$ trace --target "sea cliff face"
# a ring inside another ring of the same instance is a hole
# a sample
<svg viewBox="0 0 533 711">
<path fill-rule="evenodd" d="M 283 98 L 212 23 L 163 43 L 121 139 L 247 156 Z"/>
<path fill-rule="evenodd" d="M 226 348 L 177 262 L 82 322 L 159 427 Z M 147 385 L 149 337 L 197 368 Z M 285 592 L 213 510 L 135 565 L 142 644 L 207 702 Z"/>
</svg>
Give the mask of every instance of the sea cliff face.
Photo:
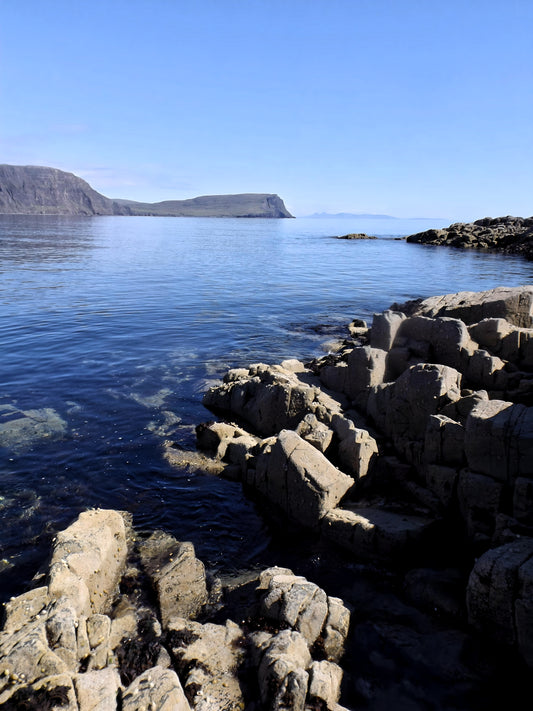
<svg viewBox="0 0 533 711">
<path fill-rule="evenodd" d="M 440 245 L 464 248 L 487 249 L 522 255 L 529 259 L 533 259 L 533 217 L 526 218 L 508 216 L 495 218 L 484 218 L 471 223 L 455 223 L 444 229 L 433 229 L 411 235 L 406 238 L 408 242 L 432 245 Z"/>
<path fill-rule="evenodd" d="M 0 165 L 0 214 L 105 215 L 168 216 L 227 217 L 292 218 L 279 195 L 272 194 L 247 194 L 203 196 L 187 200 L 175 200 L 156 203 L 144 203 L 127 200 L 112 200 L 97 192 L 85 181 L 73 174 L 49 167 Z"/>
<path fill-rule="evenodd" d="M 131 215 L 217 217 L 280 218 L 288 218 L 293 217 L 287 210 L 281 198 L 274 194 L 251 194 L 201 196 L 186 200 L 175 200 L 156 203 L 143 203 L 118 200 L 119 205 Z"/>
<path fill-rule="evenodd" d="M 68 215 L 106 215 L 123 214 L 123 210 L 116 203 L 92 189 L 88 183 L 73 174 L 49 167 L 0 165 L 0 214 L 45 214 Z"/>
</svg>

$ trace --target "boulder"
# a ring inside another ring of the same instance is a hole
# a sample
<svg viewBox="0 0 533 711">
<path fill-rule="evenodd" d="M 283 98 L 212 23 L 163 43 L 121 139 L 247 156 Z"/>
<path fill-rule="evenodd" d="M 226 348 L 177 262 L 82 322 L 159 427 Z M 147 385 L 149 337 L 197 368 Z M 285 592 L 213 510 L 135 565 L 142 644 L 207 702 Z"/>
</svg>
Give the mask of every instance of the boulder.
<svg viewBox="0 0 533 711">
<path fill-rule="evenodd" d="M 345 393 L 347 389 L 348 365 L 345 361 L 340 361 L 334 364 L 325 364 L 320 369 L 320 379 L 323 385 L 329 390 L 340 393 Z"/>
<path fill-rule="evenodd" d="M 301 633 L 311 647 L 320 635 L 328 613 L 328 603 L 326 593 L 315 584 L 300 576 L 277 574 L 271 578 L 267 590 L 261 599 L 261 611 L 264 616 L 277 622 L 283 627 L 287 626 Z"/>
<path fill-rule="evenodd" d="M 415 462 L 420 459 L 426 431 L 430 416 L 436 414 L 448 404 L 460 398 L 461 375 L 458 371 L 447 366 L 436 364 L 418 364 L 406 370 L 388 390 L 380 403 L 373 394 L 369 406 L 372 413 L 379 408 L 385 411 L 377 413 L 378 423 L 384 425 L 385 433 L 391 437 L 398 452 L 411 462 Z"/>
<path fill-rule="evenodd" d="M 526 663 L 529 667 L 533 667 L 533 556 L 527 559 L 518 569 L 518 585 L 516 593 L 515 606 L 515 616 L 516 640 L 519 652 Z"/>
<path fill-rule="evenodd" d="M 22 709 L 44 709 L 54 711 L 84 711 L 78 705 L 72 678 L 69 674 L 60 673 L 47 676 L 25 686 L 12 688 L 7 698 L 0 694 L 0 705 L 3 711 L 18 711 Z"/>
<path fill-rule="evenodd" d="M 48 587 L 44 586 L 27 591 L 5 603 L 4 608 L 4 624 L 3 631 L 7 633 L 11 633 L 20 629 L 27 623 L 41 613 L 49 603 Z"/>
<path fill-rule="evenodd" d="M 405 347 L 409 349 L 409 357 L 417 357 L 422 360 L 438 363 L 463 371 L 470 357 L 475 351 L 476 345 L 472 340 L 466 326 L 461 320 L 453 318 L 431 318 L 424 316 L 414 316 L 404 320 L 399 327 L 397 340 L 403 342 Z"/>
<path fill-rule="evenodd" d="M 0 633 L 0 704 L 12 694 L 13 690 L 49 676 L 62 674 L 68 671 L 67 664 L 49 648 L 44 620 L 35 620 L 29 622 L 20 629 L 13 633 L 4 632 Z"/>
<path fill-rule="evenodd" d="M 369 561 L 378 560 L 392 562 L 399 562 L 415 556 L 431 539 L 435 523 L 433 519 L 389 511 L 379 508 L 352 506 L 348 508 L 336 508 L 328 512 L 324 517 L 322 527 L 323 535 L 351 553 L 358 559 Z"/>
<path fill-rule="evenodd" d="M 308 691 L 309 701 L 312 703 L 325 705 L 326 709 L 332 709 L 337 703 L 340 697 L 341 685 L 343 674 L 342 669 L 337 665 L 328 661 L 325 660 L 321 661 L 315 661 L 310 665 L 309 672 L 309 686 Z"/>
<path fill-rule="evenodd" d="M 165 627 L 172 617 L 195 617 L 206 603 L 208 598 L 205 569 L 203 563 L 196 558 L 193 544 L 189 542 L 178 542 L 174 537 L 159 531 L 153 534 L 138 546 L 143 567 L 152 582 L 157 594 L 162 623 Z"/>
<path fill-rule="evenodd" d="M 139 711 L 143 709 L 155 708 L 159 711 L 191 711 L 190 707 L 178 677 L 174 671 L 156 666 L 144 672 L 133 681 L 124 692 L 122 698 L 122 711 Z"/>
<path fill-rule="evenodd" d="M 376 440 L 366 429 L 358 428 L 352 420 L 342 415 L 336 414 L 332 416 L 331 425 L 338 439 L 337 457 L 341 465 L 347 473 L 357 479 L 366 476 L 372 468 L 378 455 L 378 446 Z"/>
<path fill-rule="evenodd" d="M 403 313 L 391 310 L 387 310 L 381 313 L 374 313 L 370 336 L 370 343 L 373 348 L 385 351 L 389 351 L 393 344 L 401 324 L 406 317 Z"/>
<path fill-rule="evenodd" d="M 233 438 L 248 434 L 243 429 L 233 424 L 221 422 L 211 422 L 209 423 L 201 424 L 196 427 L 196 439 L 198 448 L 220 459 L 224 458 L 228 445 Z"/>
<path fill-rule="evenodd" d="M 276 504 L 287 514 L 290 519 L 310 528 L 317 528 L 321 519 L 327 511 L 335 507 L 353 484 L 353 479 L 337 469 L 314 447 L 291 430 L 283 430 L 272 444 L 267 443 L 262 452 L 256 459 L 256 470 L 247 474 L 247 482 L 252 485 L 269 500 Z"/>
<path fill-rule="evenodd" d="M 431 297 L 420 302 L 409 309 L 411 314 L 422 315 L 432 317 L 445 316 L 460 319 L 469 326 L 488 318 L 501 318 L 516 326 L 530 328 L 533 324 L 533 286 L 521 287 L 499 287 L 483 292 L 463 292 Z"/>
<path fill-rule="evenodd" d="M 262 656 L 258 671 L 258 677 L 261 700 L 266 708 L 282 711 L 304 711 L 309 681 L 308 669 L 312 660 L 305 638 L 299 632 L 288 630 L 283 630 L 270 639 Z"/>
<path fill-rule="evenodd" d="M 533 619 L 531 615 L 531 597 L 527 598 L 531 591 L 531 560 L 533 556 L 533 538 L 524 538 L 485 552 L 478 560 L 470 575 L 467 588 L 467 605 L 469 622 L 481 631 L 500 642 L 511 645 L 520 641 L 521 648 L 528 651 L 528 664 L 533 661 L 529 655 L 533 641 L 531 634 L 533 630 Z M 516 609 L 517 600 L 520 600 L 518 617 L 521 622 L 521 631 L 518 635 Z M 522 565 L 528 564 L 521 575 Z"/>
<path fill-rule="evenodd" d="M 481 349 L 477 349 L 469 359 L 465 374 L 465 378 L 471 386 L 491 390 L 505 391 L 508 385 L 509 375 L 506 369 L 506 364 L 503 360 L 496 356 L 491 355 L 488 351 Z"/>
<path fill-rule="evenodd" d="M 456 486 L 459 474 L 456 468 L 439 465 L 431 464 L 426 466 L 425 471 L 425 483 L 428 488 L 437 498 L 444 509 L 448 509 L 456 499 Z"/>
<path fill-rule="evenodd" d="M 108 610 L 116 593 L 119 580 L 125 568 L 127 549 L 124 519 L 118 511 L 97 509 L 83 512 L 73 524 L 58 534 L 53 550 L 49 573 L 49 594 L 52 599 L 64 597 L 69 600 L 78 615 L 104 612 Z"/>
<path fill-rule="evenodd" d="M 205 395 L 203 401 L 205 406 L 214 410 L 229 412 L 250 424 L 257 433 L 264 436 L 271 435 L 286 427 L 295 427 L 304 415 L 311 411 L 316 394 L 316 387 L 305 383 L 294 370 L 287 370 L 279 366 L 269 366 L 262 364 L 252 365 L 243 375 L 242 371 L 230 371 L 231 375 L 223 384 L 212 388 Z"/>
<path fill-rule="evenodd" d="M 50 647 L 65 663 L 68 669 L 72 671 L 77 671 L 79 662 L 78 655 L 77 631 L 78 625 L 78 617 L 74 607 L 67 598 L 62 597 L 52 603 L 48 611 L 46 622 L 46 630 L 48 643 Z"/>
<path fill-rule="evenodd" d="M 76 675 L 73 679 L 79 711 L 115 711 L 118 707 L 117 701 L 119 690 L 121 687 L 120 677 L 117 669 L 109 666 L 108 668 Z"/>
<path fill-rule="evenodd" d="M 341 599 L 336 597 L 328 596 L 328 614 L 321 635 L 321 642 L 323 650 L 327 660 L 334 662 L 339 662 L 344 653 L 345 645 L 349 630 L 350 624 L 350 612 Z"/>
<path fill-rule="evenodd" d="M 175 663 L 184 681 L 185 692 L 195 709 L 235 709 L 244 708 L 243 696 L 238 675 L 239 669 L 244 660 L 244 639 L 242 631 L 239 626 L 229 620 L 223 625 L 209 623 L 203 624 L 174 616 L 168 624 L 167 640 Z"/>
<path fill-rule="evenodd" d="M 360 407 L 364 410 L 368 396 L 368 389 L 385 381 L 387 355 L 386 351 L 367 346 L 355 347 L 348 356 L 347 361 L 347 371 L 344 391 L 346 395 Z"/>
<path fill-rule="evenodd" d="M 321 452 L 325 453 L 331 443 L 333 436 L 333 431 L 326 425 L 318 420 L 314 414 L 308 413 L 302 420 L 296 428 L 297 434 L 312 445 Z"/>
<path fill-rule="evenodd" d="M 533 409 L 501 400 L 480 401 L 472 410 L 466 422 L 465 435 L 465 452 L 470 469 L 499 481 L 512 483 L 519 476 L 533 479 Z"/>
<path fill-rule="evenodd" d="M 533 526 L 533 478 L 518 477 L 514 483 L 512 508 L 512 512 L 515 519 L 521 523 L 528 526 Z"/>
</svg>

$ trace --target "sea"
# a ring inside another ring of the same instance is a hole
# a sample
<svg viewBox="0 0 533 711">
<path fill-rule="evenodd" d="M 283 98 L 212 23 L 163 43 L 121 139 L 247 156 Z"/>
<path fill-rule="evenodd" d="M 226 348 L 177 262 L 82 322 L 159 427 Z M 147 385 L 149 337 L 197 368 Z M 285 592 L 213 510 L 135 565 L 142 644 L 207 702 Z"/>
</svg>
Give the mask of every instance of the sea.
<svg viewBox="0 0 533 711">
<path fill-rule="evenodd" d="M 164 451 L 169 442 L 185 450 L 195 447 L 195 425 L 215 418 L 202 404 L 202 395 L 228 368 L 297 358 L 305 361 L 327 353 L 329 341 L 344 337 L 346 325 L 356 317 L 372 322 L 372 315 L 397 302 L 444 293 L 533 283 L 533 263 L 518 257 L 409 244 L 401 237 L 450 222 L 442 220 L 363 219 L 218 219 L 208 218 L 0 216 L 0 602 L 25 590 L 46 560 L 54 535 L 88 507 L 110 507 L 130 512 L 136 530 L 144 535 L 157 528 L 194 543 L 198 555 L 217 576 L 237 576 L 266 565 L 290 563 L 297 571 L 306 559 L 319 559 L 308 536 L 287 535 L 284 526 L 236 483 L 211 475 L 170 465 Z M 376 235 L 376 240 L 336 240 L 350 231 Z"/>
</svg>

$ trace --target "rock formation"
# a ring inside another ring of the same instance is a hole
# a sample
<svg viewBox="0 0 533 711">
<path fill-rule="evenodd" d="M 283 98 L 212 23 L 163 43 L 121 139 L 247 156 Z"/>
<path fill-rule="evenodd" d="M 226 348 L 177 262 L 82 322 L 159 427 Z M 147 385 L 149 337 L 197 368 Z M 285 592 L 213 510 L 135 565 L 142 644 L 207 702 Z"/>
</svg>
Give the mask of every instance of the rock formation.
<svg viewBox="0 0 533 711">
<path fill-rule="evenodd" d="M 348 233 L 348 234 L 337 236 L 337 239 L 350 240 L 372 240 L 377 239 L 377 237 L 370 235 L 365 234 L 367 233 Z"/>
<path fill-rule="evenodd" d="M 126 200 L 112 200 L 93 190 L 89 184 L 73 174 L 49 167 L 0 165 L 0 214 L 105 215 L 140 215 L 218 217 L 248 217 L 281 218 L 292 217 L 279 196 L 271 194 L 250 194 L 203 196 L 188 200 L 167 201 L 156 203 L 143 203 Z"/>
<path fill-rule="evenodd" d="M 525 218 L 508 216 L 496 218 L 484 218 L 471 223 L 456 223 L 445 229 L 433 229 L 407 236 L 407 242 L 434 245 L 441 245 L 464 248 L 486 249 L 521 255 L 529 259 L 533 259 L 533 217 Z"/>
<path fill-rule="evenodd" d="M 321 588 L 287 569 L 269 568 L 249 580 L 247 594 L 240 597 L 240 606 L 230 611 L 223 598 L 231 590 L 214 580 L 208 581 L 203 564 L 196 557 L 192 544 L 178 541 L 161 531 L 144 540 L 135 535 L 127 516 L 112 510 L 88 510 L 56 538 L 45 585 L 33 589 L 6 603 L 4 627 L 0 634 L 0 708 L 6 711 L 24 708 L 77 711 L 139 711 L 146 708 L 155 711 L 224 711 L 228 709 L 295 709 L 325 708 L 342 711 L 338 703 L 343 672 L 340 665 L 351 614 L 339 598 L 329 597 Z M 229 617 L 237 612 L 239 624 Z M 217 622 L 208 621 L 216 612 Z"/>
<path fill-rule="evenodd" d="M 462 595 L 471 629 L 514 651 L 528 666 L 533 662 L 533 286 L 518 288 L 500 288 L 478 294 L 465 292 L 399 305 L 374 317 L 370 329 L 352 324 L 352 336 L 339 351 L 306 365 L 294 360 L 271 366 L 260 364 L 227 372 L 223 382 L 207 391 L 203 402 L 216 413 L 239 423 L 216 422 L 197 428 L 198 447 L 226 465 L 226 476 L 240 478 L 245 486 L 282 511 L 284 516 L 346 550 L 354 560 L 406 571 L 420 566 L 430 571 L 411 588 L 424 598 L 443 565 L 467 566 Z M 443 541 L 449 541 L 449 549 L 443 552 Z"/>
<path fill-rule="evenodd" d="M 103 709 L 197 709 L 202 711 L 341 710 L 339 703 L 376 711 L 383 708 L 476 710 L 520 706 L 522 695 L 530 696 L 533 649 L 533 286 L 445 295 L 399 305 L 374 316 L 371 327 L 356 319 L 340 349 L 308 364 L 293 360 L 234 369 L 205 394 L 204 404 L 225 419 L 197 426 L 198 455 L 174 460 L 240 481 L 266 515 L 286 522 L 287 531 L 302 530 L 321 551 L 323 578 L 337 589 L 331 595 L 324 582 L 274 566 L 221 582 L 207 572 L 190 542 L 180 542 L 164 531 L 141 537 L 134 532 L 126 515 L 115 511 L 88 511 L 56 538 L 45 583 L 6 603 L 4 627 L 0 635 L 0 708 Z"/>
</svg>

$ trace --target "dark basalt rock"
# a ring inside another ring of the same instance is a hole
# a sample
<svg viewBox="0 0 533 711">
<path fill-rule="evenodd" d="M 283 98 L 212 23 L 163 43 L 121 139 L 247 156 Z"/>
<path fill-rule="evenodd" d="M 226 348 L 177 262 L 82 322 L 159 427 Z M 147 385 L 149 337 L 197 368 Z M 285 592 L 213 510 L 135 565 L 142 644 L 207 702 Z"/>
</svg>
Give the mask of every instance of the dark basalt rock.
<svg viewBox="0 0 533 711">
<path fill-rule="evenodd" d="M 519 254 L 533 260 L 533 217 L 526 218 L 508 216 L 495 218 L 484 218 L 471 223 L 456 223 L 445 229 L 433 229 L 407 236 L 407 242 L 423 244 L 450 246 L 460 248 L 468 248 L 494 250 L 507 253 Z"/>
<path fill-rule="evenodd" d="M 350 240 L 373 240 L 378 238 L 364 233 L 350 233 L 342 236 L 337 236 L 337 239 Z"/>
</svg>

